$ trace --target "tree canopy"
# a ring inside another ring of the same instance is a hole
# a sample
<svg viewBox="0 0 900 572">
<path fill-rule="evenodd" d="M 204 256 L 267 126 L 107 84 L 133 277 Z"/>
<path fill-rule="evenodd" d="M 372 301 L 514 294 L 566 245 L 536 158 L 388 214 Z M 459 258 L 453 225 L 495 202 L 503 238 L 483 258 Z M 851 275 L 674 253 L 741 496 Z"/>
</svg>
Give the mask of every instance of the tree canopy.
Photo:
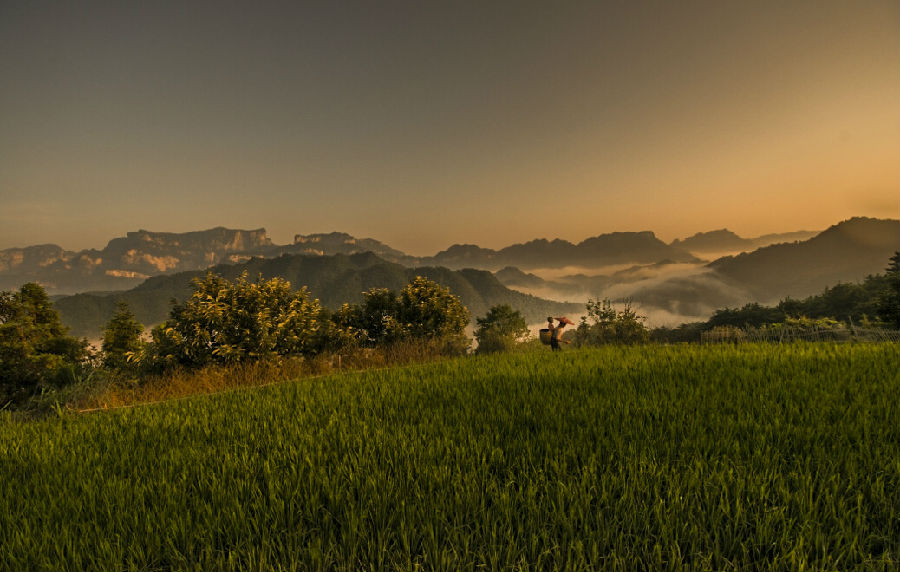
<svg viewBox="0 0 900 572">
<path fill-rule="evenodd" d="M 30 395 L 42 388 L 61 385 L 75 380 L 80 368 L 89 358 L 86 341 L 69 336 L 45 291 L 39 284 L 29 283 L 22 286 L 18 292 L 6 291 L 0 293 L 0 395 L 5 399 L 19 399 Z"/>
<path fill-rule="evenodd" d="M 507 350 L 513 347 L 517 341 L 528 334 L 528 328 L 525 320 L 520 313 L 507 304 L 500 304 L 492 307 L 484 317 L 476 319 L 477 325 L 474 335 L 478 343 L 477 352 L 482 353 L 488 353 Z"/>
</svg>

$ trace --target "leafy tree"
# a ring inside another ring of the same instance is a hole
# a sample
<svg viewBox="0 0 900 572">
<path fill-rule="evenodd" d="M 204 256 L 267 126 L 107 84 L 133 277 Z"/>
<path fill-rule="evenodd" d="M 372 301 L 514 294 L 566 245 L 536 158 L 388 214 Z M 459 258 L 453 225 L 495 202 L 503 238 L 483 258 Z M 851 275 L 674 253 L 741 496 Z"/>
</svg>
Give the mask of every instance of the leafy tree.
<svg viewBox="0 0 900 572">
<path fill-rule="evenodd" d="M 484 318 L 476 318 L 477 326 L 474 335 L 478 343 L 477 353 L 488 353 L 507 350 L 513 347 L 517 341 L 528 334 L 528 328 L 526 322 L 519 311 L 515 310 L 508 304 L 492 306 Z"/>
<path fill-rule="evenodd" d="M 116 312 L 105 327 L 102 342 L 103 366 L 115 369 L 123 369 L 129 366 L 128 355 L 138 355 L 142 348 L 141 334 L 144 328 L 136 319 L 127 303 L 119 300 Z"/>
<path fill-rule="evenodd" d="M 458 297 L 450 293 L 450 289 L 418 275 L 404 289 L 400 294 L 400 321 L 413 337 L 428 338 L 443 338 L 464 337 L 464 330 L 470 319 L 469 313 Z"/>
<path fill-rule="evenodd" d="M 625 302 L 622 310 L 617 311 L 609 299 L 597 300 L 589 299 L 586 305 L 587 315 L 582 317 L 581 322 L 576 331 L 575 340 L 577 345 L 597 345 L 613 343 L 620 344 L 628 344 L 643 343 L 649 340 L 650 335 L 645 323 L 646 318 L 638 315 L 631 305 L 630 301 Z"/>
<path fill-rule="evenodd" d="M 416 339 L 426 340 L 442 346 L 442 352 L 457 353 L 465 350 L 470 344 L 464 333 L 470 314 L 458 297 L 450 293 L 449 289 L 418 275 L 399 294 L 384 288 L 371 289 L 363 294 L 363 303 L 358 305 L 344 304 L 335 317 L 340 328 L 354 335 L 360 343 L 370 346 L 390 344 L 403 340 Z"/>
<path fill-rule="evenodd" d="M 886 287 L 879 297 L 878 304 L 878 314 L 880 318 L 894 327 L 900 329 L 900 251 L 897 251 L 890 259 L 890 263 L 886 270 Z"/>
<path fill-rule="evenodd" d="M 0 292 L 0 392 L 7 398 L 17 399 L 28 396 L 43 387 L 64 384 L 75 380 L 80 368 L 85 367 L 90 356 L 87 347 L 87 341 L 70 337 L 42 287 L 34 282 L 22 286 L 18 292 Z"/>
<path fill-rule="evenodd" d="M 403 326 L 399 320 L 401 309 L 400 299 L 396 293 L 386 288 L 373 288 L 363 293 L 363 304 L 356 305 L 344 304 L 338 314 L 338 322 L 346 329 L 354 333 L 364 345 L 378 345 L 395 342 L 408 336 L 409 332 Z"/>
<path fill-rule="evenodd" d="M 318 300 L 311 299 L 307 289 L 293 290 L 289 282 L 278 278 L 263 280 L 261 276 L 254 282 L 249 282 L 244 272 L 233 283 L 213 273 L 207 273 L 205 277 L 193 280 L 194 290 L 187 302 L 172 307 L 169 319 L 151 332 L 153 340 L 149 357 L 154 365 L 180 364 L 193 366 L 211 363 L 234 363 L 283 355 L 303 355 L 316 353 L 320 348 L 318 334 L 321 309 Z"/>
</svg>

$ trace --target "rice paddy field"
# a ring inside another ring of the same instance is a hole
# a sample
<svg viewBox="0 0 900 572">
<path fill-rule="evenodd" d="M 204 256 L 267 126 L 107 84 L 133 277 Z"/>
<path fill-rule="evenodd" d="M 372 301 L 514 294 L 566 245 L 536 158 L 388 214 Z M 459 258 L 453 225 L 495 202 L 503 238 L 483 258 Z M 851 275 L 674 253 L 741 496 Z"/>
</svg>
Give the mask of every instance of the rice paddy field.
<svg viewBox="0 0 900 572">
<path fill-rule="evenodd" d="M 128 409 L 26 421 L 0 416 L 0 570 L 725 570 L 897 570 L 900 566 L 900 347 L 895 344 L 798 344 L 778 345 L 644 346 L 470 357 L 418 366 L 336 375 Z"/>
</svg>

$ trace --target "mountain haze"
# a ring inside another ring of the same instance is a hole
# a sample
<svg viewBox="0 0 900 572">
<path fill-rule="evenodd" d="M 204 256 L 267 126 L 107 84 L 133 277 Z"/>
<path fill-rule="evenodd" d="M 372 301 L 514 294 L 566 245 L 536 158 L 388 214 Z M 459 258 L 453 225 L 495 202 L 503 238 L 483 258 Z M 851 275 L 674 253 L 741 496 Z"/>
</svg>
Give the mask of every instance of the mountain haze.
<svg viewBox="0 0 900 572">
<path fill-rule="evenodd" d="M 840 282 L 860 282 L 869 275 L 882 273 L 894 252 L 900 250 L 900 221 L 887 219 L 853 218 L 833 226 L 807 240 L 772 245 L 735 256 L 722 257 L 706 265 L 676 264 L 664 261 L 596 275 L 574 274 L 547 280 L 514 267 L 507 267 L 496 273 L 499 280 L 511 288 L 552 299 L 584 300 L 588 296 L 596 298 L 607 297 L 616 301 L 631 300 L 650 316 L 657 312 L 657 323 L 668 324 L 707 318 L 717 309 L 742 305 L 748 302 L 775 303 L 786 297 L 801 298 L 815 294 Z M 743 239 L 725 230 L 705 234 L 699 238 L 715 240 L 716 248 Z"/>
</svg>

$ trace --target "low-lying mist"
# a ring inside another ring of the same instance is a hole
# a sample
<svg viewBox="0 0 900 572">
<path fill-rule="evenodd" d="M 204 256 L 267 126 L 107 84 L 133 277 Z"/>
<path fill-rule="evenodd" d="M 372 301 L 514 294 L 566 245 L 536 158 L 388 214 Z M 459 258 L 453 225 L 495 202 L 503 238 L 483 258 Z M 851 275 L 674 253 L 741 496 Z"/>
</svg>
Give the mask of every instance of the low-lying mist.
<svg viewBox="0 0 900 572">
<path fill-rule="evenodd" d="M 542 269 L 529 272 L 535 277 L 506 285 L 512 289 L 556 301 L 584 303 L 590 298 L 597 299 L 610 298 L 618 308 L 628 300 L 639 315 L 646 316 L 648 327 L 676 326 L 681 323 L 707 320 L 717 309 L 743 305 L 753 299 L 749 292 L 702 264 L 672 264 L 660 263 L 648 265 L 623 265 L 591 268 Z M 576 321 L 581 316 L 568 316 Z"/>
</svg>

